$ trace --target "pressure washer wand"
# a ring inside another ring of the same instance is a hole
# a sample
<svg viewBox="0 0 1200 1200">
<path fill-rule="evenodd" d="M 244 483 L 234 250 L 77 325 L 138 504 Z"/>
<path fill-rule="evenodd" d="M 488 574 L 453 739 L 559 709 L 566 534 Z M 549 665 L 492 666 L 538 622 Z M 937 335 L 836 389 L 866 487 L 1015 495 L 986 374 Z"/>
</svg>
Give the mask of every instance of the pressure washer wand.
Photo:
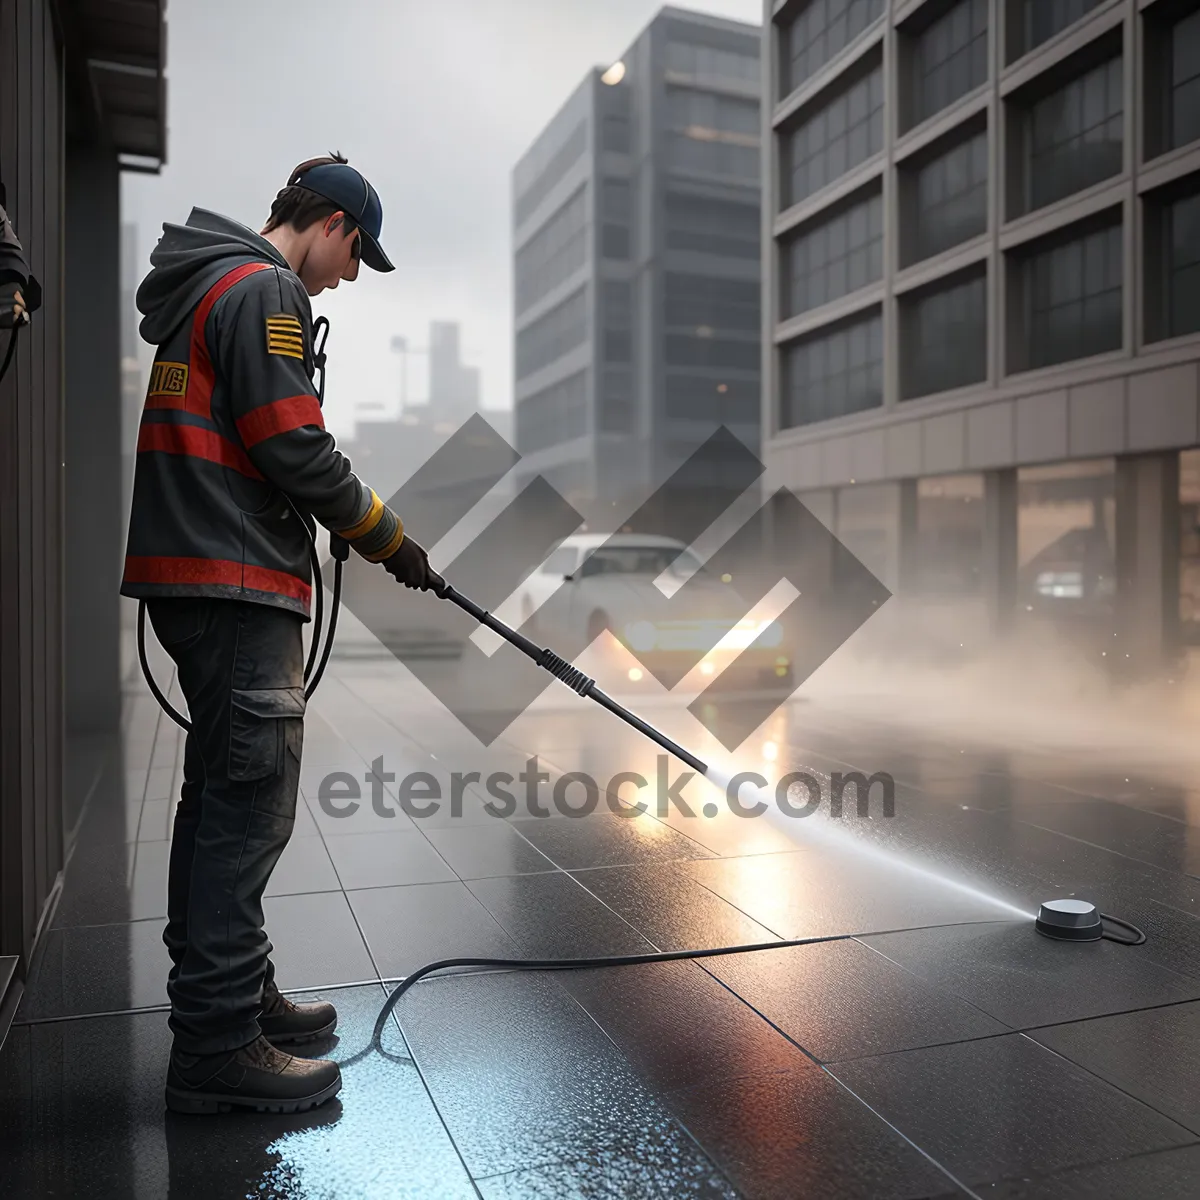
<svg viewBox="0 0 1200 1200">
<path fill-rule="evenodd" d="M 434 594 L 456 604 L 480 623 L 489 628 L 580 695 L 592 699 L 702 775 L 708 775 L 708 765 L 609 696 L 588 676 L 548 648 L 541 648 L 447 583 Z"/>
</svg>

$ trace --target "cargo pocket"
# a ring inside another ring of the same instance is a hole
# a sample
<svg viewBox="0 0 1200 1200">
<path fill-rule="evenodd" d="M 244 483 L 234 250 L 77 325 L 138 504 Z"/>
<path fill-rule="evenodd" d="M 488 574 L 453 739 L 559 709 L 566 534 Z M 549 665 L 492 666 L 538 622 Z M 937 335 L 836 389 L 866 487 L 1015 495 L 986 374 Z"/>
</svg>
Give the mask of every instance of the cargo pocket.
<svg viewBox="0 0 1200 1200">
<path fill-rule="evenodd" d="M 298 760 L 303 733 L 303 719 L 306 705 L 303 687 L 249 690 L 233 690 L 230 723 L 230 739 L 228 772 L 230 780 L 250 782 L 284 774 L 288 751 Z"/>
</svg>

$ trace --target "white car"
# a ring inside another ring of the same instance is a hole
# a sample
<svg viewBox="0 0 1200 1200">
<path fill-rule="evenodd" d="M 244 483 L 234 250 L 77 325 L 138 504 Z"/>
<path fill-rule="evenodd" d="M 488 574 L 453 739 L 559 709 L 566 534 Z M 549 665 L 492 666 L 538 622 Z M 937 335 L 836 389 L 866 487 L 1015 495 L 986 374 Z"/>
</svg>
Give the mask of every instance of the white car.
<svg viewBox="0 0 1200 1200">
<path fill-rule="evenodd" d="M 643 667 L 672 687 L 700 660 L 701 675 L 715 675 L 737 658 L 738 675 L 775 685 L 791 676 L 791 664 L 781 625 L 747 618 L 751 604 L 738 594 L 727 579 L 713 577 L 680 540 L 653 534 L 583 534 L 566 538 L 518 592 L 520 619 L 527 637 L 554 647 L 556 635 L 568 646 L 592 641 L 608 628 L 637 661 L 625 664 L 630 681 L 643 679 Z M 668 617 L 661 612 L 667 600 L 655 581 L 674 577 L 687 586 L 686 599 L 676 598 Z M 561 589 L 567 589 L 548 606 L 547 601 Z"/>
</svg>

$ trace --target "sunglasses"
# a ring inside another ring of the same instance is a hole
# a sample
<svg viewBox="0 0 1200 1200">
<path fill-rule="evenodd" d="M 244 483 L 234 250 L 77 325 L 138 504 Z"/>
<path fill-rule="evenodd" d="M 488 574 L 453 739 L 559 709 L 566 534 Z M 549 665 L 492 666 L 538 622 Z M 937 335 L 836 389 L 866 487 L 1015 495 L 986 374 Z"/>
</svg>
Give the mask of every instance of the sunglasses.
<svg viewBox="0 0 1200 1200">
<path fill-rule="evenodd" d="M 361 259 L 361 233 L 356 233 L 351 249 L 351 259 L 356 261 Z"/>
</svg>

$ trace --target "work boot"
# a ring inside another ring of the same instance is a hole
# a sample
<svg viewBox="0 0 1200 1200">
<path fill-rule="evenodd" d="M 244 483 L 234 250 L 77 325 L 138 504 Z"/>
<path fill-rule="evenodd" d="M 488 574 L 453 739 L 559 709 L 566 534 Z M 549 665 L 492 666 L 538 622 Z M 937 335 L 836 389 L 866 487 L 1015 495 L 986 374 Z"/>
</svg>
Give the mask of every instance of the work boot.
<svg viewBox="0 0 1200 1200">
<path fill-rule="evenodd" d="M 296 1004 L 282 994 L 273 981 L 264 989 L 261 1012 L 257 1020 L 262 1034 L 273 1046 L 292 1046 L 313 1041 L 333 1033 L 337 1024 L 337 1011 L 330 1002 Z"/>
<path fill-rule="evenodd" d="M 276 1050 L 263 1036 L 235 1051 L 205 1056 L 192 1055 L 172 1049 L 165 1093 L 166 1105 L 170 1111 L 193 1114 L 215 1114 L 236 1108 L 268 1113 L 299 1113 L 314 1108 L 336 1095 L 341 1087 L 340 1071 L 336 1063 L 330 1061 L 299 1059 Z"/>
</svg>

